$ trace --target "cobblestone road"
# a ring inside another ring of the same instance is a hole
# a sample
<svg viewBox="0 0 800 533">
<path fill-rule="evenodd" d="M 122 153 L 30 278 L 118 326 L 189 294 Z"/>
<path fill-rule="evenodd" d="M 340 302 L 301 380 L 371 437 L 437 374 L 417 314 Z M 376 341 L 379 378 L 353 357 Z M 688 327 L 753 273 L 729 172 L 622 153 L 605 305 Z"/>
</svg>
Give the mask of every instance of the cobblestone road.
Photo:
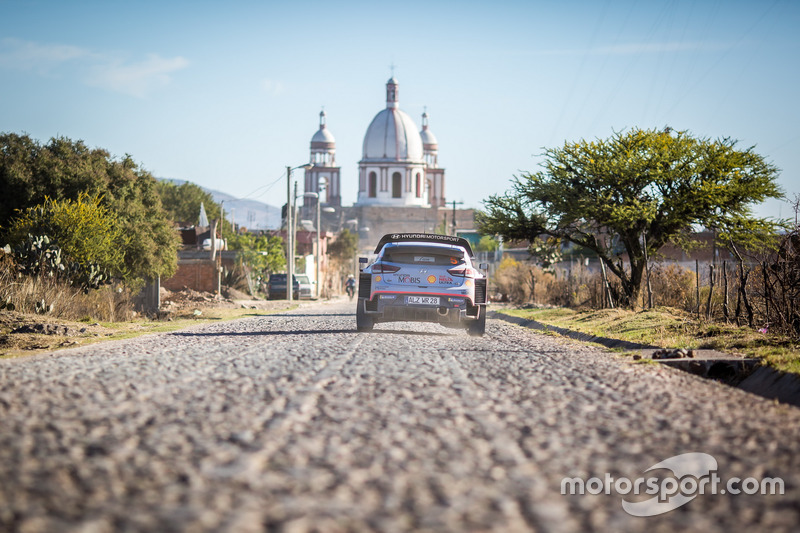
<svg viewBox="0 0 800 533">
<path fill-rule="evenodd" d="M 616 355 L 490 319 L 483 339 L 428 324 L 381 324 L 373 334 L 356 334 L 353 304 L 317 304 L 288 312 L 21 359 L 0 361 L 0 531 L 233 531 L 676 531 L 788 531 L 800 529 L 800 409 L 783 406 L 674 370 L 654 365 L 632 365 Z M 564 497 L 560 487 L 563 477 L 641 479 L 649 467 L 674 455 L 701 451 L 716 458 L 721 479 L 782 477 L 785 495 L 701 495 L 673 511 L 644 519 L 625 513 L 619 493 Z"/>
</svg>

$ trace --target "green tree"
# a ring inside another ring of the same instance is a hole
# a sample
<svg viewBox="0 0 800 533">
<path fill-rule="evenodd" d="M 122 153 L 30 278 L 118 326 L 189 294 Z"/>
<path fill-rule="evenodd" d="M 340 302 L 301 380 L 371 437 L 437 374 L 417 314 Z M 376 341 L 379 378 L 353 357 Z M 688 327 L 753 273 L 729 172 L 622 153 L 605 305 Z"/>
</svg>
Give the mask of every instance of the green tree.
<svg viewBox="0 0 800 533">
<path fill-rule="evenodd" d="M 328 253 L 334 261 L 342 264 L 352 260 L 356 253 L 358 248 L 358 234 L 352 232 L 347 229 L 341 231 L 336 239 L 327 246 Z"/>
<path fill-rule="evenodd" d="M 338 234 L 337 238 L 328 245 L 327 250 L 335 269 L 342 275 L 352 272 L 353 268 L 352 263 L 357 252 L 358 248 L 358 234 L 345 229 Z"/>
<path fill-rule="evenodd" d="M 194 183 L 185 182 L 180 185 L 164 180 L 157 180 L 157 189 L 160 196 L 162 205 L 169 219 L 182 226 L 198 225 L 201 202 L 204 207 L 209 221 L 220 218 L 221 208 L 213 199 L 212 195 Z"/>
<path fill-rule="evenodd" d="M 257 236 L 247 233 L 236 235 L 232 234 L 228 238 L 229 249 L 239 251 L 240 260 L 251 268 L 264 275 L 274 272 L 285 270 L 285 257 L 282 238 L 275 236 Z"/>
<path fill-rule="evenodd" d="M 669 241 L 686 247 L 692 228 L 701 227 L 715 230 L 724 242 L 751 243 L 768 239 L 779 227 L 779 222 L 753 216 L 751 206 L 770 198 L 781 198 L 782 194 L 776 182 L 778 169 L 751 149 L 737 150 L 737 142 L 727 138 L 716 140 L 694 138 L 688 132 L 665 130 L 634 130 L 614 134 L 609 140 L 580 141 L 545 151 L 541 171 L 516 178 L 511 191 L 503 195 L 495 195 L 485 201 L 486 211 L 478 215 L 478 225 L 485 234 L 500 234 L 509 239 L 534 241 L 543 236 L 576 244 L 594 252 L 620 280 L 629 305 L 633 305 L 639 296 L 647 257 L 651 257 Z"/>
<path fill-rule="evenodd" d="M 12 218 L 25 209 L 43 204 L 49 198 L 54 201 L 77 200 L 82 193 L 101 198 L 101 203 L 111 212 L 115 213 L 120 227 L 126 235 L 123 251 L 127 280 L 171 276 L 177 267 L 177 251 L 179 239 L 163 209 L 156 188 L 156 180 L 136 164 L 129 155 L 119 159 L 113 159 L 106 150 L 89 148 L 81 141 L 72 141 L 64 137 L 54 138 L 43 145 L 25 135 L 7 133 L 0 135 L 0 189 L 3 193 L 0 203 L 0 234 L 4 233 Z"/>
<path fill-rule="evenodd" d="M 478 243 L 475 247 L 475 252 L 493 252 L 497 250 L 499 246 L 498 240 L 494 237 L 490 235 L 485 235 L 480 238 Z"/>
</svg>

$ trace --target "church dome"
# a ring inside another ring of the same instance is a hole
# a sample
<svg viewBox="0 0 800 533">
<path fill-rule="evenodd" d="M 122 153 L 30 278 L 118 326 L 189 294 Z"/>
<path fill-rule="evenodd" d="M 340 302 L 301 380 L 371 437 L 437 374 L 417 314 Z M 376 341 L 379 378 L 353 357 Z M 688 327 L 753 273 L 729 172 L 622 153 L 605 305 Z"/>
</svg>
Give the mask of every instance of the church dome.
<svg viewBox="0 0 800 533">
<path fill-rule="evenodd" d="M 438 141 L 432 131 L 429 130 L 428 123 L 428 116 L 426 112 L 422 116 L 422 121 L 423 127 L 420 135 L 423 145 L 425 151 L 433 151 L 438 150 Z"/>
<path fill-rule="evenodd" d="M 396 79 L 392 78 L 387 82 L 387 107 L 378 113 L 371 122 L 364 137 L 363 148 L 363 160 L 421 161 L 423 157 L 423 142 L 416 125 L 409 115 L 398 108 L 397 90 L 398 86 Z"/>
<path fill-rule="evenodd" d="M 320 126 L 318 131 L 313 136 L 311 140 L 311 149 L 327 149 L 335 147 L 335 138 L 326 127 L 326 115 L 324 111 L 320 111 Z"/>
</svg>

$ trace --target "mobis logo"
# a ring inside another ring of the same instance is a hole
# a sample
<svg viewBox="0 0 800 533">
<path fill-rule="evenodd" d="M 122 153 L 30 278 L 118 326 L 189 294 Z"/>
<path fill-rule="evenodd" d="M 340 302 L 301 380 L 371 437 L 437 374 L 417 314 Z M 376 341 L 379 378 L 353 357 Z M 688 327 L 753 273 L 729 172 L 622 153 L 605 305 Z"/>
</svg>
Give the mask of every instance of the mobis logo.
<svg viewBox="0 0 800 533">
<path fill-rule="evenodd" d="M 396 276 L 396 281 L 400 283 L 404 283 L 417 284 L 421 282 L 421 278 L 417 277 L 413 277 L 407 274 L 401 274 Z"/>
</svg>

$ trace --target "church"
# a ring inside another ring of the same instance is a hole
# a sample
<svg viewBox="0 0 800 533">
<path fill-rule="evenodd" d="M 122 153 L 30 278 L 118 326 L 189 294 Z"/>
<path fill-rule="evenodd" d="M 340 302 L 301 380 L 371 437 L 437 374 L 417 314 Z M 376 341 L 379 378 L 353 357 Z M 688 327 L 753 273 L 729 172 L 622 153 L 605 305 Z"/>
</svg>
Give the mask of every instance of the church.
<svg viewBox="0 0 800 533">
<path fill-rule="evenodd" d="M 418 127 L 410 116 L 399 107 L 399 84 L 393 75 L 386 84 L 386 107 L 377 113 L 367 128 L 362 144 L 362 157 L 358 164 L 358 192 L 356 202 L 351 206 L 343 206 L 340 190 L 341 168 L 335 164 L 336 141 L 327 126 L 327 118 L 324 110 L 320 114 L 319 130 L 312 136 L 310 161 L 314 166 L 305 171 L 305 192 L 322 193 L 322 206 L 338 214 L 339 228 L 349 228 L 358 231 L 363 246 L 367 247 L 387 232 L 440 232 L 453 233 L 457 230 L 473 230 L 473 209 L 447 210 L 445 169 L 439 166 L 437 138 L 430 129 L 427 112 L 422 114 L 422 128 Z M 304 218 L 308 218 L 316 200 L 307 197 L 304 203 Z"/>
</svg>

